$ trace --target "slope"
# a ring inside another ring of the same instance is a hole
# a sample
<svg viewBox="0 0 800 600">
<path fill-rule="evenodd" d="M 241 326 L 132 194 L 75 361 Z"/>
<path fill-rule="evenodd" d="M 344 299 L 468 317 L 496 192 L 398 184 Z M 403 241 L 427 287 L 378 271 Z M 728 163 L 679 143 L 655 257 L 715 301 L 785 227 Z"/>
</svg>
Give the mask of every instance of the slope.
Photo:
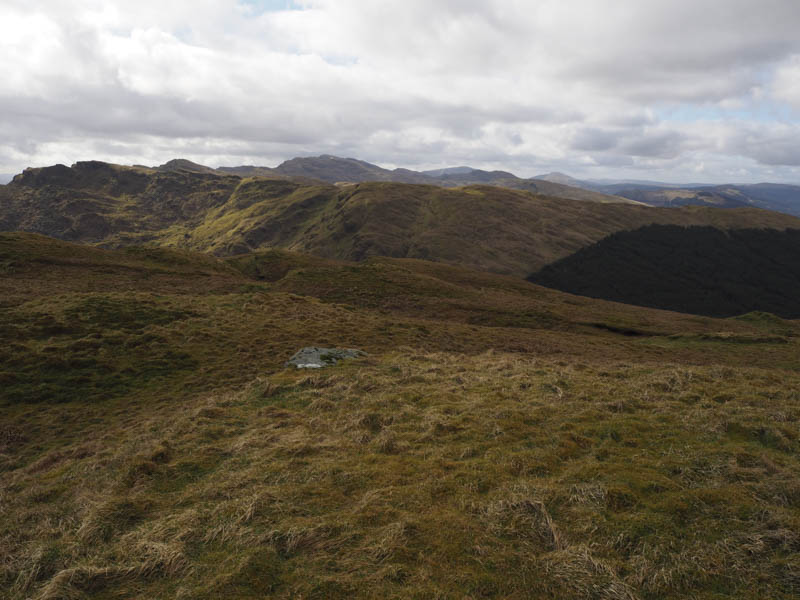
<svg viewBox="0 0 800 600">
<path fill-rule="evenodd" d="M 168 243 L 184 243 L 189 247 L 227 254 L 249 251 L 264 246 L 277 246 L 331 258 L 359 260 L 376 255 L 427 259 L 495 272 L 523 276 L 619 230 L 634 229 L 651 222 L 687 225 L 710 225 L 722 228 L 741 227 L 800 228 L 800 220 L 758 210 L 719 211 L 703 208 L 667 209 L 571 201 L 481 185 L 458 189 L 387 183 L 367 183 L 340 189 L 317 187 L 298 187 L 276 199 L 261 200 L 278 184 L 257 180 L 243 181 L 230 202 L 213 212 L 202 226 L 186 231 Z"/>
<path fill-rule="evenodd" d="M 777 231 L 742 229 L 724 232 L 714 228 L 653 225 L 638 230 L 619 232 L 545 267 L 528 278 L 532 282 L 568 292 L 627 303 L 712 316 L 731 316 L 757 310 L 770 312 L 789 318 L 800 318 L 800 230 Z"/>
<path fill-rule="evenodd" d="M 124 597 L 259 598 L 490 597 L 521 598 L 792 598 L 796 595 L 798 476 L 798 324 L 762 314 L 727 320 L 700 318 L 570 296 L 506 277 L 416 260 L 375 259 L 357 265 L 277 250 L 223 259 L 152 247 L 111 251 L 26 234 L 1 234 L 0 239 L 3 421 L 0 425 L 0 490 L 5 518 L 0 521 L 0 584 L 7 598 Z M 313 343 L 363 347 L 371 356 L 321 373 L 286 372 L 281 363 L 296 347 Z"/>
</svg>

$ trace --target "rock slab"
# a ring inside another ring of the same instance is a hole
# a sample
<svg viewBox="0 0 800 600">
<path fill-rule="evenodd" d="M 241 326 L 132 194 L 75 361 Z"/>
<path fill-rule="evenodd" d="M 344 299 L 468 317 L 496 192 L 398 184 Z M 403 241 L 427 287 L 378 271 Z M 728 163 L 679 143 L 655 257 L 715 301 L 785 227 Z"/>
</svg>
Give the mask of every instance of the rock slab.
<svg viewBox="0 0 800 600">
<path fill-rule="evenodd" d="M 294 366 L 299 369 L 304 368 L 322 368 L 334 365 L 341 360 L 352 358 L 358 358 L 367 354 L 363 351 L 356 349 L 324 348 L 316 347 L 305 347 L 296 352 L 285 364 L 286 367 Z"/>
</svg>

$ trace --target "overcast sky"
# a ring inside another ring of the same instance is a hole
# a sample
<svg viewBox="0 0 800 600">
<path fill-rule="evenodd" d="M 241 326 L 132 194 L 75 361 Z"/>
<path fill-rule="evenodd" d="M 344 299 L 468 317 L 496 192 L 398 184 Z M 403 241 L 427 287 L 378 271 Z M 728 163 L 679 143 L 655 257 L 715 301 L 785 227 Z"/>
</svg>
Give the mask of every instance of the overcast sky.
<svg viewBox="0 0 800 600">
<path fill-rule="evenodd" d="M 292 3 L 284 0 L 3 0 L 0 6 L 0 173 L 17 173 L 25 167 L 97 159 L 126 164 L 158 164 L 179 156 L 212 166 L 250 164 L 273 166 L 292 156 L 327 153 L 360 158 L 388 167 L 431 168 L 462 165 L 510 170 L 525 177 L 557 169 L 579 177 L 618 177 L 699 182 L 800 181 L 800 0 L 312 0 Z"/>
</svg>

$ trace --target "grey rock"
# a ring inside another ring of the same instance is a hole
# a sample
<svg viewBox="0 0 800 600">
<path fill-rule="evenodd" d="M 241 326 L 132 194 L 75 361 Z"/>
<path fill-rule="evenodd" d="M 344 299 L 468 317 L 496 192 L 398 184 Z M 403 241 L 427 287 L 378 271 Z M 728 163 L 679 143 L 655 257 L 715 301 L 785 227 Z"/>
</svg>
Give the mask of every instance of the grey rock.
<svg viewBox="0 0 800 600">
<path fill-rule="evenodd" d="M 296 352 L 285 364 L 286 367 L 293 366 L 297 368 L 321 368 L 334 365 L 341 360 L 345 359 L 361 357 L 367 355 L 363 351 L 356 349 L 324 348 L 316 347 L 305 347 Z"/>
</svg>

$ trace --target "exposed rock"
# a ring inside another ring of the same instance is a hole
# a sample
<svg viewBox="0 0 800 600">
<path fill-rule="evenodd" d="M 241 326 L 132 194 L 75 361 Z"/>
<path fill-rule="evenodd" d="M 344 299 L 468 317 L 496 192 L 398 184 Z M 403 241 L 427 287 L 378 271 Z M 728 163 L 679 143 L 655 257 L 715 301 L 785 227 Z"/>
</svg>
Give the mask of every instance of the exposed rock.
<svg viewBox="0 0 800 600">
<path fill-rule="evenodd" d="M 295 353 L 285 364 L 286 367 L 293 366 L 299 369 L 302 368 L 321 368 L 334 365 L 341 360 L 345 359 L 362 357 L 367 353 L 357 349 L 325 348 L 313 347 L 305 347 Z"/>
</svg>

